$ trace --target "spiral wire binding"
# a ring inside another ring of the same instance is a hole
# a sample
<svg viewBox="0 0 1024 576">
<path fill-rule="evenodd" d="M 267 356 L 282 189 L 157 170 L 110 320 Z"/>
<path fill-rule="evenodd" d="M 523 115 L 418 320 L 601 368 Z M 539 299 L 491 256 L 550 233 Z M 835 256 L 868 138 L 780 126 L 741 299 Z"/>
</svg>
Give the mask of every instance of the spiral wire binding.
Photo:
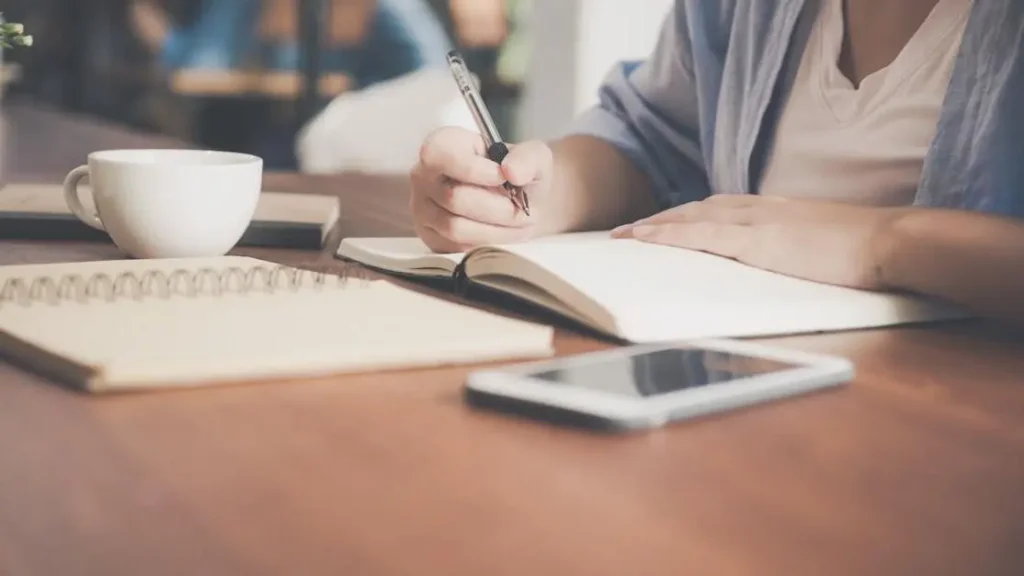
<svg viewBox="0 0 1024 576">
<path fill-rule="evenodd" d="M 140 300 L 153 297 L 165 299 L 182 296 L 192 298 L 206 295 L 216 297 L 226 294 L 274 293 L 327 288 L 333 278 L 336 288 L 346 287 L 353 278 L 368 283 L 373 278 L 362 266 L 347 266 L 340 272 L 305 269 L 282 265 L 251 267 L 203 268 L 198 270 L 178 269 L 169 272 L 150 270 L 142 273 L 126 272 L 113 275 L 98 273 L 90 275 L 69 274 L 56 278 L 43 276 L 31 279 L 8 278 L 0 289 L 0 308 L 7 304 L 29 305 L 33 303 L 58 304 L 65 301 L 86 302 L 99 299 L 111 302 L 123 299 Z"/>
</svg>

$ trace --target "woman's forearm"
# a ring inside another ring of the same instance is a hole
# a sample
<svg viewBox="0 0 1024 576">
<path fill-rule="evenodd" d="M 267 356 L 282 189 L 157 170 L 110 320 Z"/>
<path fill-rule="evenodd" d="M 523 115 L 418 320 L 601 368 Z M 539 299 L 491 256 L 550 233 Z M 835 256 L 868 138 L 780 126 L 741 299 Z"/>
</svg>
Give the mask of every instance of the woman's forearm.
<svg viewBox="0 0 1024 576">
<path fill-rule="evenodd" d="M 884 286 L 933 296 L 971 309 L 978 314 L 1024 327 L 1024 221 L 1010 219 L 963 211 L 922 209 L 908 211 L 896 218 L 881 236 L 879 275 Z"/>
<path fill-rule="evenodd" d="M 549 212 L 555 216 L 548 233 L 596 230 L 607 230 L 655 213 L 657 206 L 652 196 L 650 181 L 628 159 L 611 145 L 598 139 L 585 136 L 572 136 L 554 142 L 551 146 L 554 157 L 554 171 L 550 192 L 553 205 Z"/>
</svg>

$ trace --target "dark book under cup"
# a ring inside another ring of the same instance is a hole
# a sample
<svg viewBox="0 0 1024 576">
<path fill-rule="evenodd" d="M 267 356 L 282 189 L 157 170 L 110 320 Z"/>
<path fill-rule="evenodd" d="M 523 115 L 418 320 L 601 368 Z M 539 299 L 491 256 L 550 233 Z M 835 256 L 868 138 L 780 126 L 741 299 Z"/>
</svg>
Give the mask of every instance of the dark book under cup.
<svg viewBox="0 0 1024 576">
<path fill-rule="evenodd" d="M 263 191 L 252 222 L 239 242 L 239 246 L 320 250 L 324 246 L 340 217 L 340 201 L 334 196 Z M 11 183 L 0 189 L 0 239 L 75 241 L 111 241 L 106 234 L 87 225 L 74 216 L 64 203 L 62 186 L 53 184 Z M 83 203 L 91 206 L 91 198 L 87 187 L 82 186 Z"/>
</svg>

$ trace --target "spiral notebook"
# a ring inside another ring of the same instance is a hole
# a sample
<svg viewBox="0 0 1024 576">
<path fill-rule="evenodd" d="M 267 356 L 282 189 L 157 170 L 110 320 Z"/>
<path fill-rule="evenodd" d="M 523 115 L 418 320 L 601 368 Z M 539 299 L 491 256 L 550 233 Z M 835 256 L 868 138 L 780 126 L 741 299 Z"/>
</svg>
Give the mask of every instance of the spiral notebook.
<svg viewBox="0 0 1024 576">
<path fill-rule="evenodd" d="M 134 260 L 0 267 L 0 355 L 58 381 L 91 393 L 320 376 L 345 373 L 541 357 L 552 353 L 552 328 L 506 317 L 406 289 L 386 280 L 370 280 L 365 272 L 332 274 L 296 269 L 242 256 L 206 259 Z"/>
</svg>

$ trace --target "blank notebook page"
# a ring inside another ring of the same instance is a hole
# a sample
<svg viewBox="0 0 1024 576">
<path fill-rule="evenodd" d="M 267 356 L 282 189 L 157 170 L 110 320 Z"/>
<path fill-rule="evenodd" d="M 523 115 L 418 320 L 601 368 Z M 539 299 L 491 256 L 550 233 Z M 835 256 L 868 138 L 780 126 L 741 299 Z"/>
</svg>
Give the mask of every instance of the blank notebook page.
<svg viewBox="0 0 1024 576">
<path fill-rule="evenodd" d="M 504 247 L 553 273 L 599 304 L 616 318 L 625 336 L 645 340 L 667 337 L 705 337 L 753 335 L 859 326 L 909 319 L 960 315 L 957 311 L 905 296 L 857 290 L 807 281 L 751 267 L 733 260 L 695 251 L 625 239 L 615 239 L 584 236 L 579 242 L 531 243 Z"/>
<path fill-rule="evenodd" d="M 381 368 L 431 365 L 544 355 L 551 352 L 552 329 L 478 310 L 407 290 L 382 280 L 348 279 L 343 284 L 332 278 L 321 287 L 315 285 L 312 274 L 306 273 L 302 290 L 281 287 L 272 293 L 257 289 L 247 293 L 158 296 L 154 294 L 137 300 L 125 295 L 111 302 L 98 296 L 81 303 L 70 297 L 52 305 L 42 298 L 26 304 L 11 301 L 12 289 L 0 306 L 0 333 L 90 369 L 94 384 L 131 387 L 196 384 L 217 380 L 239 380 L 308 375 Z M 232 266 L 240 270 L 265 269 L 274 265 L 253 259 L 231 257 L 206 260 L 123 261 L 67 265 L 0 268 L 0 287 L 10 278 L 115 276 L 131 269 L 138 276 L 142 271 L 209 268 L 219 270 Z"/>
<path fill-rule="evenodd" d="M 629 239 L 616 239 L 588 237 L 578 242 L 524 244 L 505 248 L 547 269 L 611 309 L 629 308 L 636 303 L 638 295 L 643 300 L 678 300 L 692 297 L 703 302 L 714 301 L 739 302 L 849 296 L 855 292 L 841 287 L 813 283 L 747 266 L 736 261 L 704 253 Z"/>
</svg>

